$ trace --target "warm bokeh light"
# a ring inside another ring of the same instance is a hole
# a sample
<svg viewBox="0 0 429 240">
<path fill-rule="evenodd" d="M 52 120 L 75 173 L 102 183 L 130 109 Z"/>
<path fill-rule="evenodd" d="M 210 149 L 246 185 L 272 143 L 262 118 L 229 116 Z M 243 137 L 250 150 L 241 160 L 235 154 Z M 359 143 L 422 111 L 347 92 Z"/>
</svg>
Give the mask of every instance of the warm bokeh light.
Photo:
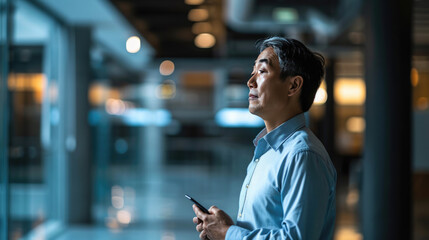
<svg viewBox="0 0 429 240">
<path fill-rule="evenodd" d="M 114 115 L 119 115 L 123 114 L 126 110 L 126 105 L 123 101 L 119 99 L 114 99 L 111 98 L 107 99 L 105 107 L 107 113 Z"/>
<path fill-rule="evenodd" d="M 160 65 L 159 70 L 161 75 L 166 76 L 170 75 L 174 72 L 175 68 L 175 66 L 173 62 L 169 60 L 164 60 Z"/>
<path fill-rule="evenodd" d="M 126 50 L 130 53 L 136 53 L 140 50 L 141 46 L 141 42 L 140 38 L 136 36 L 133 36 L 129 38 L 128 39 L 126 42 Z"/>
<path fill-rule="evenodd" d="M 194 34 L 207 33 L 212 31 L 212 27 L 211 23 L 207 22 L 195 22 L 192 27 L 192 31 Z"/>
<path fill-rule="evenodd" d="M 199 8 L 200 9 L 193 9 L 189 11 L 188 15 L 188 19 L 195 22 L 204 21 L 208 19 L 209 18 L 209 14 L 207 9 L 203 9 Z"/>
<path fill-rule="evenodd" d="M 316 105 L 324 105 L 322 104 L 326 103 L 328 96 L 327 97 L 326 84 L 324 80 L 321 84 L 321 85 L 316 93 L 314 101 L 315 106 Z"/>
<path fill-rule="evenodd" d="M 121 97 L 121 92 L 117 89 L 113 88 L 109 88 L 108 93 L 108 98 L 120 99 Z"/>
<path fill-rule="evenodd" d="M 421 97 L 417 99 L 417 109 L 421 110 L 425 110 L 428 109 L 429 105 L 429 102 L 427 97 Z"/>
<path fill-rule="evenodd" d="M 131 213 L 128 211 L 125 210 L 121 210 L 117 212 L 117 219 L 119 223 L 124 224 L 129 224 L 131 221 Z"/>
<path fill-rule="evenodd" d="M 365 123 L 365 119 L 361 117 L 351 117 L 347 120 L 346 125 L 347 132 L 348 131 L 354 133 L 362 133 L 365 129 L 366 124 Z"/>
<path fill-rule="evenodd" d="M 170 99 L 175 97 L 176 91 L 176 85 L 174 81 L 170 80 L 167 80 L 158 86 L 157 95 L 157 97 L 160 99 Z"/>
<path fill-rule="evenodd" d="M 336 231 L 336 232 L 334 240 L 362 240 L 363 238 L 363 237 L 357 230 L 352 227 L 339 227 Z"/>
<path fill-rule="evenodd" d="M 105 85 L 97 83 L 90 85 L 90 87 L 88 93 L 89 102 L 93 105 L 96 106 L 102 105 L 105 101 L 107 98 L 109 90 Z"/>
<path fill-rule="evenodd" d="M 17 73 L 15 74 L 13 73 L 9 75 L 8 82 L 8 86 L 9 90 L 14 91 L 42 91 L 44 86 L 44 75 L 40 73 L 36 73 L 32 74 L 28 73 Z"/>
<path fill-rule="evenodd" d="M 203 3 L 205 1 L 203 0 L 185 0 L 185 2 L 184 0 L 185 4 L 192 5 L 199 5 Z"/>
<path fill-rule="evenodd" d="M 419 74 L 416 68 L 412 68 L 411 71 L 411 80 L 412 86 L 416 87 L 418 85 L 419 81 Z"/>
<path fill-rule="evenodd" d="M 43 94 L 43 91 L 45 87 L 45 78 L 44 74 L 38 73 L 17 73 L 15 74 L 10 74 L 8 78 L 8 87 L 10 91 L 29 91 L 34 92 L 34 101 L 40 104 L 42 103 Z"/>
<path fill-rule="evenodd" d="M 342 105 L 361 105 L 365 102 L 366 94 L 366 89 L 364 81 L 360 78 L 341 78 L 336 80 L 334 86 L 334 90 L 335 100 L 337 104 Z"/>
<path fill-rule="evenodd" d="M 196 46 L 200 48 L 210 48 L 214 46 L 216 42 L 216 41 L 215 37 L 211 34 L 207 33 L 203 33 L 196 36 L 195 41 L 194 40 Z"/>
</svg>

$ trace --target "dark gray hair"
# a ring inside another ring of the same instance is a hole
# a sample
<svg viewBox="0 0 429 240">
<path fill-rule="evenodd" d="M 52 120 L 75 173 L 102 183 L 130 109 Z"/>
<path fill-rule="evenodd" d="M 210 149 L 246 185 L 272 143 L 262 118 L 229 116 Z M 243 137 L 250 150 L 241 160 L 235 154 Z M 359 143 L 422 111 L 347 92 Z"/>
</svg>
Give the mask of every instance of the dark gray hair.
<svg viewBox="0 0 429 240">
<path fill-rule="evenodd" d="M 288 38 L 278 37 L 272 37 L 267 39 L 258 41 L 257 46 L 261 52 L 267 48 L 272 47 L 274 51 L 278 56 L 281 70 L 281 78 L 284 79 L 291 76 L 301 76 L 303 79 L 303 84 L 300 97 L 300 102 L 301 108 L 304 112 L 308 111 L 312 104 L 316 93 L 324 76 L 325 72 L 324 65 L 325 67 L 325 59 L 321 54 L 310 51 L 304 44 L 297 40 Z"/>
</svg>

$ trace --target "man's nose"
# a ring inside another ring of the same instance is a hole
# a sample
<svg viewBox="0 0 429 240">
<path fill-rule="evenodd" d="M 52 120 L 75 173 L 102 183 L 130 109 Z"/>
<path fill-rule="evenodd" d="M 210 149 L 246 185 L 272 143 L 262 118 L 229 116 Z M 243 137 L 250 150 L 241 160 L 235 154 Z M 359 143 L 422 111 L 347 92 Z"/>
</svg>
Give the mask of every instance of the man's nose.
<svg viewBox="0 0 429 240">
<path fill-rule="evenodd" d="M 256 86 L 255 75 L 252 75 L 247 82 L 247 86 L 250 88 L 256 88 Z"/>
</svg>

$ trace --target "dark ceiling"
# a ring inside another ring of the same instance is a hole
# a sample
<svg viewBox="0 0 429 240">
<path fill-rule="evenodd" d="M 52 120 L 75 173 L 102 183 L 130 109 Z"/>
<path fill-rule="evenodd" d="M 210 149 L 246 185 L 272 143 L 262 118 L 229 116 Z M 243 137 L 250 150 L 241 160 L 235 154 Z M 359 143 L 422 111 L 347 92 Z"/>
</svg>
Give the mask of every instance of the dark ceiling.
<svg viewBox="0 0 429 240">
<path fill-rule="evenodd" d="M 238 4 L 235 8 L 228 5 L 229 1 L 217 0 L 206 0 L 200 5 L 187 5 L 184 0 L 110 0 L 113 4 L 156 50 L 156 57 L 189 57 L 196 58 L 219 57 L 240 57 L 255 56 L 254 44 L 259 39 L 274 35 L 292 35 L 311 44 L 315 42 L 317 35 L 303 23 L 307 14 L 307 10 L 312 8 L 327 16 L 333 16 L 338 12 L 339 0 L 294 0 L 290 1 L 272 0 L 233 0 L 234 4 Z M 202 8 L 209 10 L 209 18 L 205 21 L 211 23 L 212 27 L 211 32 L 216 38 L 216 43 L 214 47 L 206 49 L 195 47 L 194 40 L 197 34 L 192 29 L 194 22 L 188 20 L 188 15 L 191 9 Z M 281 25 L 275 22 L 273 18 L 273 10 L 280 7 L 295 8 L 299 15 L 299 22 L 295 24 Z M 241 15 L 241 19 L 237 18 L 236 26 L 228 22 L 228 15 Z M 252 27 L 264 21 L 269 27 Z"/>
<path fill-rule="evenodd" d="M 128 20 L 141 34 L 155 49 L 158 57 L 211 57 L 216 53 L 217 47 L 206 49 L 202 49 L 195 46 L 193 42 L 196 35 L 192 31 L 193 22 L 188 20 L 188 14 L 190 10 L 199 7 L 188 5 L 182 0 L 111 0 L 114 5 L 120 10 Z M 209 7 L 221 10 L 220 1 L 214 0 L 204 2 L 204 7 Z M 212 17 L 209 21 L 214 21 Z"/>
<path fill-rule="evenodd" d="M 364 24 L 361 16 L 362 10 L 362 0 L 224 0 L 205 0 L 199 5 L 189 5 L 184 2 L 187 0 L 110 0 L 113 4 L 154 48 L 156 52 L 156 57 L 163 58 L 206 58 L 219 57 L 223 58 L 240 57 L 255 57 L 254 43 L 259 39 L 275 35 L 287 36 L 299 39 L 310 45 L 318 47 L 359 47 L 363 45 L 364 39 Z M 216 44 L 211 48 L 203 49 L 195 46 L 194 40 L 199 32 L 193 31 L 194 22 L 188 20 L 188 15 L 191 9 L 203 8 L 208 10 L 209 16 L 204 22 L 210 23 L 212 27 L 209 32 L 216 37 Z M 417 13 L 414 20 L 415 28 L 420 31 L 427 30 L 427 24 L 421 24 L 428 19 L 428 14 L 421 14 L 422 10 L 420 8 L 427 5 L 428 0 L 416 0 L 414 8 Z M 294 22 L 282 22 L 275 18 L 274 13 L 279 9 L 292 9 L 298 16 Z"/>
</svg>

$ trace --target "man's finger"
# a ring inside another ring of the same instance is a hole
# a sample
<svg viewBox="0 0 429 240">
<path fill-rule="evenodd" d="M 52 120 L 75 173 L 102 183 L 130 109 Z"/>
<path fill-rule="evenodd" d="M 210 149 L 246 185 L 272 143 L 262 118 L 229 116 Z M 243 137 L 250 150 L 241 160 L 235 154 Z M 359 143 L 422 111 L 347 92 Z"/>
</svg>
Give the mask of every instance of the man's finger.
<svg viewBox="0 0 429 240">
<path fill-rule="evenodd" d="M 209 239 L 205 230 L 201 232 L 199 236 L 201 240 L 209 240 Z"/>
<path fill-rule="evenodd" d="M 193 220 L 194 223 L 197 224 L 201 223 L 202 222 L 201 219 L 200 219 L 196 217 L 194 217 Z"/>
<path fill-rule="evenodd" d="M 196 226 L 196 230 L 199 232 L 201 232 L 205 229 L 203 229 L 203 224 L 201 223 Z"/>
<path fill-rule="evenodd" d="M 219 208 L 215 207 L 217 206 L 212 206 L 208 209 L 209 213 L 215 214 L 213 213 L 215 213 L 219 211 Z"/>
<path fill-rule="evenodd" d="M 196 217 L 203 221 L 206 219 L 207 215 L 207 214 L 203 212 L 194 204 L 193 207 L 193 209 L 196 215 Z"/>
</svg>

